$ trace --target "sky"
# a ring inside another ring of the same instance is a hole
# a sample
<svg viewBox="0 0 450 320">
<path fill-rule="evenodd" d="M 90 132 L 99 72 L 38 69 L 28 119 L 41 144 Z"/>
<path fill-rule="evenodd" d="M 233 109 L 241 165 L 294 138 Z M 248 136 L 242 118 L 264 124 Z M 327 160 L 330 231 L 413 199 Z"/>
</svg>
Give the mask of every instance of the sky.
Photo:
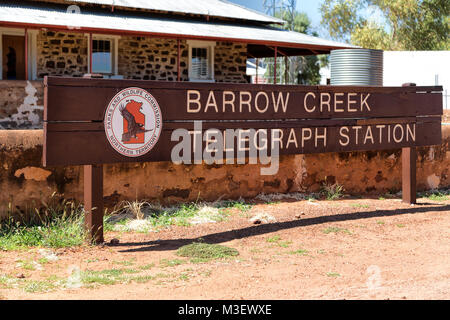
<svg viewBox="0 0 450 320">
<path fill-rule="evenodd" d="M 321 15 L 319 10 L 322 0 L 297 0 L 297 5 L 296 7 L 298 11 L 303 12 L 307 14 L 311 21 L 312 27 L 320 34 L 322 34 L 320 27 Z M 264 0 L 228 0 L 228 1 L 247 7 L 260 11 L 264 12 L 264 8 L 263 6 Z"/>
</svg>

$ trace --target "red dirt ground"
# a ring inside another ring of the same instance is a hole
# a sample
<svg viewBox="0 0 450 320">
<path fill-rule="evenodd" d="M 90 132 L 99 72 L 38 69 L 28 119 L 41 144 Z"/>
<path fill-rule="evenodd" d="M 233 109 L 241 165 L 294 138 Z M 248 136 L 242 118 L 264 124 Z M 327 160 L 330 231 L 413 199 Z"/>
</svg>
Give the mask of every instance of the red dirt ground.
<svg viewBox="0 0 450 320">
<path fill-rule="evenodd" d="M 113 246 L 89 247 L 55 250 L 60 260 L 43 265 L 43 270 L 25 270 L 17 267 L 17 260 L 39 259 L 38 249 L 18 252 L 0 252 L 0 275 L 15 277 L 21 272 L 29 280 L 43 280 L 53 275 L 67 278 L 73 268 L 100 270 L 116 268 L 137 268 L 154 263 L 153 267 L 139 274 L 155 276 L 151 280 L 110 285 L 100 285 L 94 288 L 63 289 L 59 288 L 43 293 L 26 292 L 23 288 L 0 288 L 0 298 L 5 299 L 370 299 L 450 299 L 450 200 L 434 201 L 422 197 L 417 205 L 412 206 L 402 203 L 397 199 L 350 199 L 334 201 L 284 201 L 279 203 L 255 205 L 250 211 L 244 213 L 234 208 L 232 216 L 226 221 L 187 227 L 175 227 L 156 233 L 143 234 L 107 232 L 106 239 L 120 237 L 120 244 Z M 237 249 L 241 255 L 230 259 L 196 263 L 175 255 L 176 249 L 201 237 L 205 243 L 217 243 Z M 265 211 L 277 218 L 275 223 L 256 225 L 249 222 L 249 217 Z M 162 264 L 162 259 L 181 259 L 183 264 L 167 267 Z"/>
</svg>

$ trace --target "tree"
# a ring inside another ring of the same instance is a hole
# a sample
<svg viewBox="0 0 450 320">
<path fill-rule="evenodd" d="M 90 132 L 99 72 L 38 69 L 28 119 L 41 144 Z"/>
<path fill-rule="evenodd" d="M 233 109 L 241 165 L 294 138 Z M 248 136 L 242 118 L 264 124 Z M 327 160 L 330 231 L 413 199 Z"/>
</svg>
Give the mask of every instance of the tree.
<svg viewBox="0 0 450 320">
<path fill-rule="evenodd" d="M 319 56 L 312 55 L 310 56 L 298 56 L 286 58 L 282 64 L 278 58 L 277 65 L 277 72 L 278 78 L 284 78 L 283 82 L 286 84 L 299 84 L 310 85 L 319 84 L 321 79 L 320 70 L 321 66 L 327 61 Z M 287 22 L 284 28 L 289 30 L 316 36 L 318 35 L 311 29 L 311 22 L 308 16 L 304 13 L 298 12 L 295 8 L 295 0 L 285 0 L 278 4 L 273 0 L 267 0 L 266 3 L 270 3 L 270 10 L 266 11 L 269 13 L 273 10 L 275 10 L 275 16 Z M 271 83 L 273 80 L 273 71 L 274 67 L 272 58 L 267 59 L 268 65 L 266 76 Z M 282 75 L 287 75 L 287 77 L 283 77 Z"/>
<path fill-rule="evenodd" d="M 326 25 L 331 37 L 338 40 L 350 42 L 356 45 L 367 48 L 389 50 L 449 50 L 450 44 L 448 36 L 450 32 L 450 1 L 446 0 L 324 0 L 321 6 L 322 24 Z M 378 20 L 373 18 L 378 16 Z"/>
</svg>

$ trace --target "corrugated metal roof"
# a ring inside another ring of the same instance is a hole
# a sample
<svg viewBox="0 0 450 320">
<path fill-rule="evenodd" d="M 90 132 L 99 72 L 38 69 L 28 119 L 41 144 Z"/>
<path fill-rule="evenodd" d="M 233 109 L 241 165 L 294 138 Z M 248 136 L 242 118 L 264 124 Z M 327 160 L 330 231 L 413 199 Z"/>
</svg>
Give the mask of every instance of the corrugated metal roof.
<svg viewBox="0 0 450 320">
<path fill-rule="evenodd" d="M 154 17 L 147 15 L 130 13 L 125 15 L 105 11 L 101 12 L 84 10 L 80 13 L 67 13 L 64 6 L 47 7 L 30 5 L 7 4 L 0 3 L 0 25 L 24 25 L 40 27 L 70 28 L 78 27 L 82 30 L 98 33 L 133 34 L 145 35 L 150 34 L 163 37 L 179 37 L 195 39 L 230 41 L 240 41 L 253 44 L 297 48 L 304 48 L 325 51 L 341 48 L 352 48 L 352 46 L 295 32 L 282 30 L 265 26 L 253 26 L 225 23 Z"/>
<path fill-rule="evenodd" d="M 119 7 L 136 8 L 180 13 L 201 15 L 228 18 L 248 20 L 269 23 L 284 24 L 283 20 L 269 16 L 264 14 L 242 6 L 222 0 L 138 0 L 70 0 L 72 1 L 86 3 L 115 6 Z"/>
</svg>

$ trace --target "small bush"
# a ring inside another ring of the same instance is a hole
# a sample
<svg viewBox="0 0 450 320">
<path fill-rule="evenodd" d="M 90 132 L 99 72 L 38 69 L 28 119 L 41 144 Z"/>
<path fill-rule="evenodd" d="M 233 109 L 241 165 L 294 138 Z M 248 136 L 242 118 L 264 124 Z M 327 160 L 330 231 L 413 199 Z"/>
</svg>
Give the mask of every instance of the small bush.
<svg viewBox="0 0 450 320">
<path fill-rule="evenodd" d="M 342 198 L 344 195 L 344 190 L 343 186 L 336 183 L 331 185 L 332 184 L 328 184 L 325 182 L 322 187 L 322 189 L 321 193 L 325 196 L 327 200 L 336 200 Z"/>
</svg>

